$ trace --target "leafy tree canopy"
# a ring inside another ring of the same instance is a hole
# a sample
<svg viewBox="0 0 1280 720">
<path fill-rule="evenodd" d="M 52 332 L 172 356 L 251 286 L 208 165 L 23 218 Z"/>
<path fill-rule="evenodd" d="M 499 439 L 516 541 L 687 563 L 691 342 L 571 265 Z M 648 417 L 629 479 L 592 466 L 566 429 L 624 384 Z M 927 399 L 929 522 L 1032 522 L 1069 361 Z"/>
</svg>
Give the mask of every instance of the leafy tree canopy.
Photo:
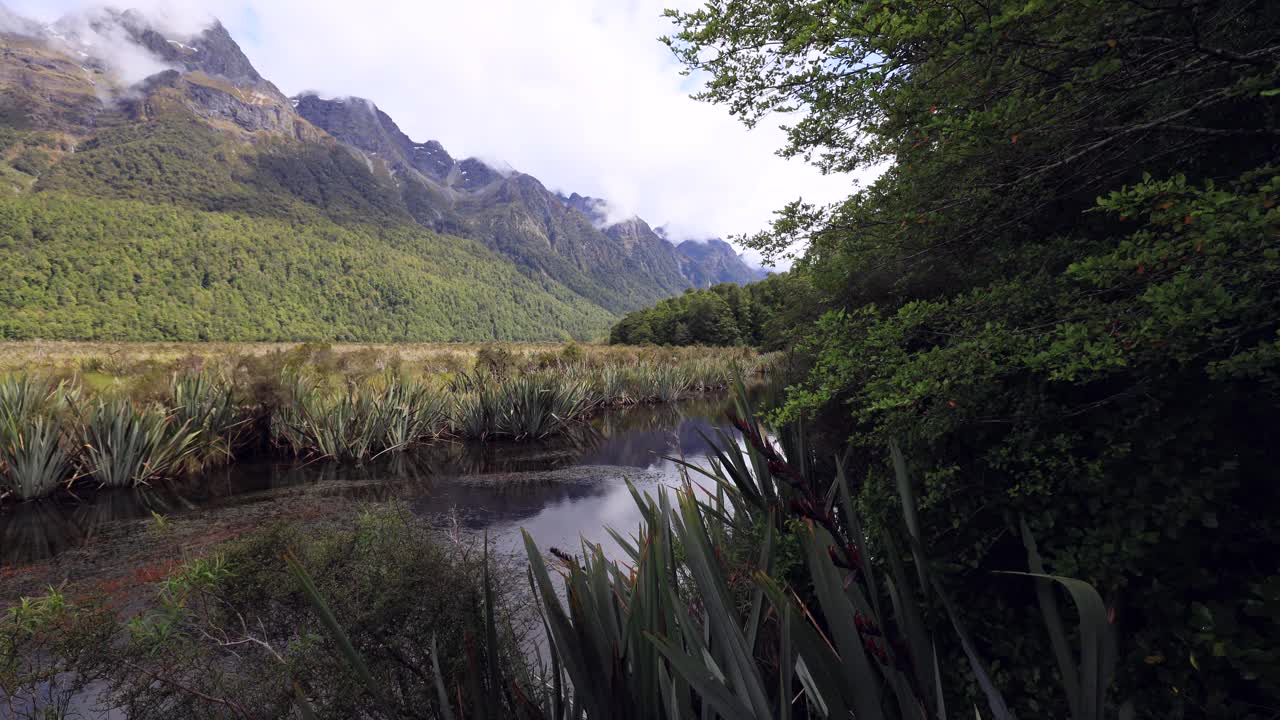
<svg viewBox="0 0 1280 720">
<path fill-rule="evenodd" d="M 804 277 L 780 274 L 746 286 L 726 283 L 700 290 L 688 290 L 682 295 L 659 302 L 655 307 L 628 313 L 610 332 L 610 343 L 617 344 L 703 345 L 711 346 L 752 345 L 768 350 L 784 349 L 793 337 L 797 327 L 814 317 L 805 309 L 815 306 L 804 299 L 813 295 L 813 291 Z"/>
<path fill-rule="evenodd" d="M 1280 4 L 1247 0 L 1176 1 L 713 0 L 700 10 L 669 13 L 677 28 L 667 41 L 689 68 L 708 80 L 700 98 L 722 104 L 749 125 L 787 113 L 787 155 L 803 157 L 832 173 L 884 165 L 878 181 L 831 208 L 794 202 L 751 244 L 773 257 L 806 240 L 793 274 L 804 276 L 823 303 L 799 346 L 811 369 L 792 390 L 779 418 L 817 420 L 816 427 L 855 444 L 867 504 L 894 502 L 881 451 L 891 438 L 903 443 L 921 476 L 922 510 L 936 545 L 955 548 L 954 592 L 976 610 L 979 633 L 1006 662 L 998 679 L 1021 697 L 1020 715 L 1063 715 L 1036 703 L 1051 651 L 1034 621 L 1011 633 L 1018 610 L 989 600 L 990 570 L 1019 569 L 1018 519 L 1025 516 L 1056 573 L 1089 579 L 1106 591 L 1125 639 L 1119 698 L 1135 696 L 1145 717 L 1171 717 L 1188 709 L 1242 718 L 1280 697 L 1275 621 L 1262 618 L 1280 607 L 1275 563 L 1259 563 L 1280 541 L 1276 408 L 1280 403 L 1280 182 Z"/>
<path fill-rule="evenodd" d="M 0 338 L 171 340 L 359 340 L 589 339 L 603 334 L 613 316 L 560 285 L 528 277 L 475 242 L 438 236 L 415 226 L 339 225 L 313 213 L 303 223 L 123 200 L 99 200 L 46 192 L 0 200 L 0 308 Z"/>
</svg>

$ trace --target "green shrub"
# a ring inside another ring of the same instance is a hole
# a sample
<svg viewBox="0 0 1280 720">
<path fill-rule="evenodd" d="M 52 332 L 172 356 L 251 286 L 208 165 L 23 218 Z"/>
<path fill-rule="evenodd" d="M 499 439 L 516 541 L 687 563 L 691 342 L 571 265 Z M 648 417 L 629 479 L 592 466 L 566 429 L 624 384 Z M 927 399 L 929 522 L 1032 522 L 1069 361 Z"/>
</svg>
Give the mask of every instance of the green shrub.
<svg viewBox="0 0 1280 720">
<path fill-rule="evenodd" d="M 12 160 L 11 165 L 16 169 L 31 176 L 39 176 L 45 173 L 53 166 L 54 158 L 48 151 L 37 148 L 25 148 Z"/>
<path fill-rule="evenodd" d="M 506 348 L 499 346 L 487 345 L 477 350 L 475 365 L 476 371 L 495 377 L 505 377 L 512 373 L 516 366 L 515 356 Z"/>
<path fill-rule="evenodd" d="M 74 603 L 59 590 L 51 589 L 47 595 L 37 598 L 25 598 L 17 605 L 0 614 L 0 707 L 8 711 L 7 717 L 29 719 L 57 717 L 71 705 L 71 701 L 91 684 L 118 630 L 111 611 L 98 602 Z"/>
<path fill-rule="evenodd" d="M 575 365 L 583 362 L 586 357 L 585 351 L 576 343 L 571 341 L 564 346 L 560 353 L 561 359 L 568 364 Z"/>
<path fill-rule="evenodd" d="M 506 599 L 511 591 L 480 548 L 443 542 L 406 517 L 404 507 L 362 511 L 350 525 L 318 528 L 287 524 L 265 529 L 182 565 L 160 582 L 152 606 L 106 633 L 54 635 L 55 667 L 74 670 L 78 681 L 97 681 L 106 687 L 105 703 L 136 720 L 166 720 L 170 718 L 285 717 L 298 713 L 301 697 L 319 719 L 439 717 L 436 667 L 449 697 L 471 699 L 469 672 L 478 643 L 500 655 L 506 672 L 523 676 L 526 660 L 520 645 L 524 626 L 534 618 L 516 614 L 487 631 L 485 619 L 486 593 L 494 593 L 493 603 L 514 608 Z M 328 610 L 366 661 L 365 672 L 388 691 L 374 702 L 313 609 L 310 592 L 323 594 Z M 0 640 L 0 682 L 10 678 L 5 673 L 7 632 Z M 282 558 L 285 552 L 308 577 L 305 585 Z M 29 671 L 13 684 L 31 683 Z M 88 621 L 73 614 L 73 628 Z M 40 608 L 54 601 L 48 598 L 32 604 Z M 22 647 L 19 662 L 32 662 Z"/>
</svg>

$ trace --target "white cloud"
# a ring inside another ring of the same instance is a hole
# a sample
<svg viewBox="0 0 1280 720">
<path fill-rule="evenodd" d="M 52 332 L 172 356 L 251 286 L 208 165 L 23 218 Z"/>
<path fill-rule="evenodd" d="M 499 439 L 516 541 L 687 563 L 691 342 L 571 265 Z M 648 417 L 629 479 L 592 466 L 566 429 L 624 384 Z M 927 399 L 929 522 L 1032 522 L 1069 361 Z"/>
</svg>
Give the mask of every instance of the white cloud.
<svg viewBox="0 0 1280 720">
<path fill-rule="evenodd" d="M 691 237 L 748 233 L 764 228 L 779 207 L 798 197 L 823 204 L 849 195 L 853 178 L 822 176 L 814 167 L 775 156 L 785 137 L 773 126 L 748 131 L 722 108 L 690 100 L 687 82 L 658 37 L 672 29 L 661 13 L 665 6 L 697 4 L 692 0 L 490 0 L 483 2 L 367 0 L 356 4 L 331 0 L 127 0 L 148 13 L 164 12 L 169 24 L 184 26 L 213 14 L 221 18 L 261 72 L 289 94 L 312 88 L 333 95 L 358 95 L 371 99 L 417 141 L 437 139 L 454 155 L 503 159 L 516 169 L 536 176 L 551 188 L 607 198 L 620 215 L 637 214 L 656 226 L 666 224 Z M 75 0 L 10 0 L 18 13 L 48 16 L 81 4 Z"/>
<path fill-rule="evenodd" d="M 132 85 L 154 74 L 170 69 L 169 65 L 161 61 L 145 48 L 130 42 L 126 30 L 115 22 L 105 21 L 99 14 L 87 13 L 63 18 L 48 32 L 55 43 L 63 42 L 74 51 L 81 51 L 107 62 L 123 85 Z"/>
</svg>

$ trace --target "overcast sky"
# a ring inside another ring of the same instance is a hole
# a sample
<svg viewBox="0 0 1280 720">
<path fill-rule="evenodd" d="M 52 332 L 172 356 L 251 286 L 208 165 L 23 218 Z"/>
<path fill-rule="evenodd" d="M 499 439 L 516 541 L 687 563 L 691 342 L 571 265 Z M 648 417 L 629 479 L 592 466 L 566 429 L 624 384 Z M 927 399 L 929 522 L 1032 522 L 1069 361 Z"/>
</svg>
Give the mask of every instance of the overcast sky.
<svg viewBox="0 0 1280 720">
<path fill-rule="evenodd" d="M 195 27 L 215 15 L 223 21 L 261 73 L 291 95 L 303 90 L 369 97 L 417 141 L 437 139 L 454 155 L 499 159 L 542 180 L 550 188 L 604 197 L 625 215 L 637 214 L 656 225 L 667 223 L 682 237 L 723 236 L 762 230 L 775 210 L 796 197 L 820 204 L 841 199 L 851 193 L 853 177 L 825 176 L 799 160 L 783 160 L 774 154 L 784 141 L 777 121 L 749 131 L 720 107 L 690 100 L 698 79 L 682 76 L 668 49 L 656 40 L 672 28 L 661 15 L 663 7 L 696 5 L 695 0 L 362 0 L 124 0 L 111 4 L 166 15 L 171 23 Z M 93 3 L 70 0 L 1 0 L 17 13 L 45 20 Z"/>
</svg>

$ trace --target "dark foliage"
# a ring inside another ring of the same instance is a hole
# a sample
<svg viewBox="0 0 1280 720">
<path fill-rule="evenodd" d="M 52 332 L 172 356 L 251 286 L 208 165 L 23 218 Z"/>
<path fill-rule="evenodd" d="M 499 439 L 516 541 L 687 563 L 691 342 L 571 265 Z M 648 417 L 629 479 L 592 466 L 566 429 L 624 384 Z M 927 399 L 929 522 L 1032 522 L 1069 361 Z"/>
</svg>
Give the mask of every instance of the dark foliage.
<svg viewBox="0 0 1280 720">
<path fill-rule="evenodd" d="M 93 682 L 87 696 L 132 718 L 236 718 L 252 720 L 295 716 L 302 697 L 315 717 L 441 717 L 436 671 L 451 701 L 474 698 L 469 673 L 476 647 L 491 647 L 511 677 L 523 677 L 526 660 L 518 645 L 523 622 L 517 605 L 503 600 L 510 591 L 480 548 L 431 536 L 403 508 L 362 511 L 350 525 L 322 528 L 278 524 L 219 547 L 218 552 L 183 563 L 162 577 L 141 611 L 134 609 L 117 618 L 94 592 L 73 603 L 56 592 L 13 609 L 3 619 L 4 638 L 0 643 L 0 703 L 16 709 L 16 717 L 46 717 L 38 711 L 22 712 L 25 697 L 65 698 Z M 365 660 L 364 670 L 387 691 L 374 700 L 363 692 L 364 682 L 329 636 L 307 590 L 322 593 L 328 609 Z M 505 614 L 484 646 L 486 597 L 494 582 Z M 284 555 L 308 573 L 309 589 L 288 568 Z M 40 684 L 64 671 L 49 688 Z"/>
<path fill-rule="evenodd" d="M 799 346 L 813 368 L 793 390 L 780 419 L 806 418 L 862 447 L 863 503 L 876 508 L 896 501 L 881 449 L 897 438 L 923 471 L 921 511 L 931 544 L 955 549 L 951 583 L 960 601 L 989 610 L 976 630 L 993 655 L 1007 660 L 995 673 L 1025 717 L 1063 714 L 1040 700 L 1051 654 L 1024 602 L 992 597 L 990 569 L 1008 568 L 1022 553 L 1017 524 L 1023 516 L 1039 539 L 1050 571 L 1091 581 L 1105 594 L 1124 641 L 1116 695 L 1134 698 L 1146 717 L 1270 717 L 1280 703 L 1275 548 L 1280 542 L 1276 466 L 1280 312 L 1280 121 L 1280 6 L 1244 0 L 1185 3 L 859 2 L 848 4 L 731 0 L 689 14 L 673 13 L 679 32 L 670 42 L 687 64 L 711 76 L 705 95 L 752 124 L 774 110 L 798 109 L 785 150 L 836 172 L 889 163 L 879 180 L 837 207 L 792 206 L 754 244 L 765 253 L 782 253 L 801 237 L 810 243 L 795 269 L 817 287 L 824 313 Z M 949 682 L 977 691 L 970 677 L 952 672 Z"/>
</svg>

